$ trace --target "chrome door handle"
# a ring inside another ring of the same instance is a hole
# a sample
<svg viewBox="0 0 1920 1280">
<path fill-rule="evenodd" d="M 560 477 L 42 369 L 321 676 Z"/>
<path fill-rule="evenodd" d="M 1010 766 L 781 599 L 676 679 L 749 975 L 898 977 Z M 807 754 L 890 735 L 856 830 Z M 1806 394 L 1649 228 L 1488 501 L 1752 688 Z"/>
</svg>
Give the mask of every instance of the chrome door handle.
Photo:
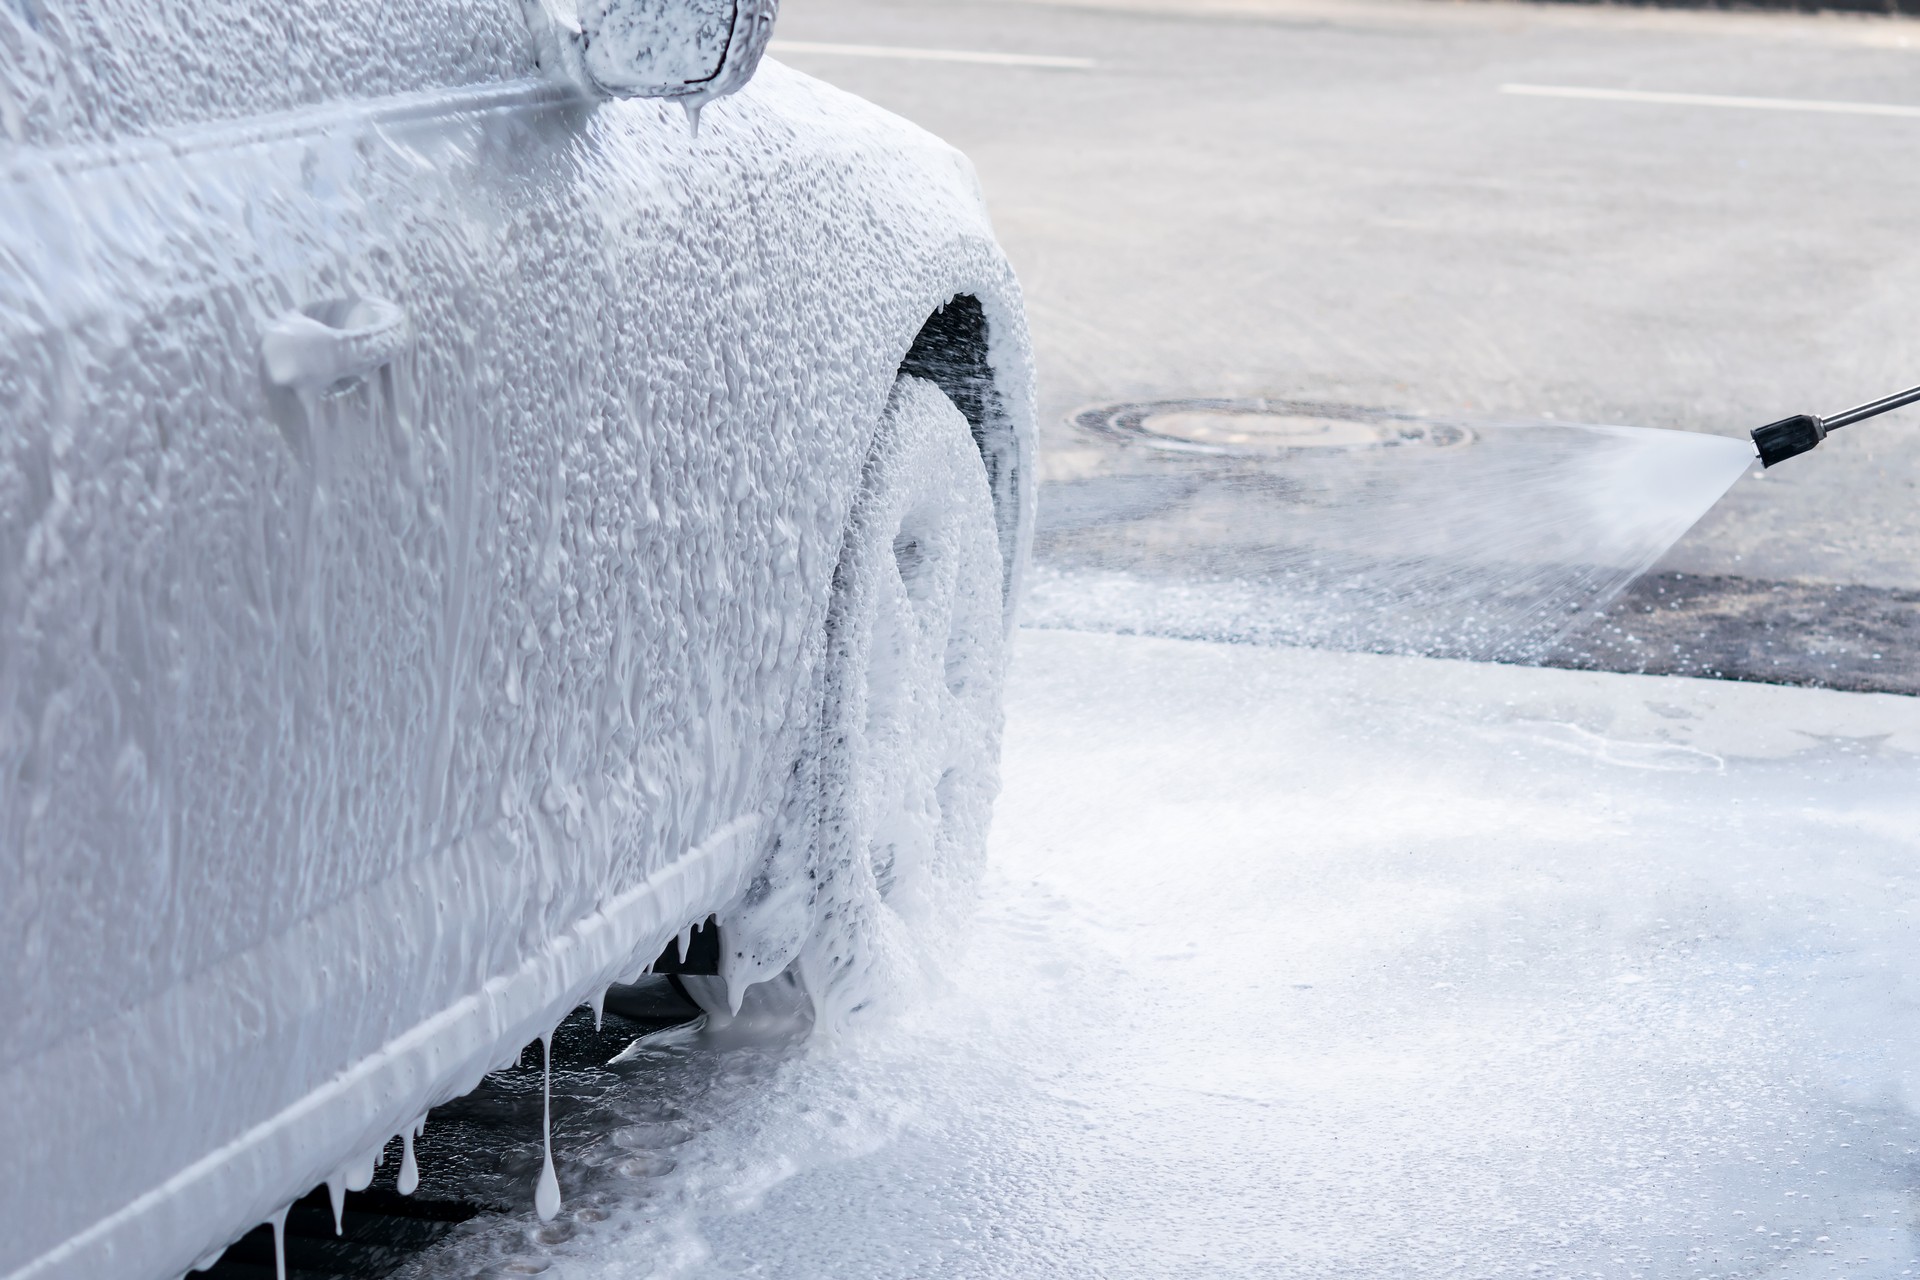
<svg viewBox="0 0 1920 1280">
<path fill-rule="evenodd" d="M 335 301 L 286 313 L 267 324 L 261 343 L 261 353 L 267 376 L 275 385 L 299 391 L 316 391 L 368 375 L 401 355 L 411 339 L 405 311 L 395 304 L 375 297 Z"/>
</svg>

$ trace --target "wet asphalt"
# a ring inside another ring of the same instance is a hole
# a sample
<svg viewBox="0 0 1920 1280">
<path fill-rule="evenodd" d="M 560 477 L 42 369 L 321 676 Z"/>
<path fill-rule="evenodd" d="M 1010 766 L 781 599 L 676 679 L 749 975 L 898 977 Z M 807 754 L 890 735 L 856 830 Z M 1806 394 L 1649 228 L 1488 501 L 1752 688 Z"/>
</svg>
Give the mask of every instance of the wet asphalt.
<svg viewBox="0 0 1920 1280">
<path fill-rule="evenodd" d="M 1920 256 L 1910 235 L 1920 173 L 1894 161 L 1920 139 L 1920 118 L 1794 107 L 1793 103 L 1919 105 L 1920 20 L 1885 16 L 1736 13 L 1429 0 L 787 0 L 780 35 L 787 41 L 1083 59 L 1080 67 L 866 56 L 787 47 L 785 60 L 923 124 L 968 152 L 1028 297 L 1040 379 L 1045 477 L 1039 561 L 1059 558 L 1047 508 L 1067 506 L 1081 546 L 1088 524 L 1178 542 L 1181 501 L 1143 502 L 1137 461 L 1071 422 L 1086 405 L 1217 396 L 1315 401 L 1458 419 L 1588 421 L 1739 435 L 1790 412 L 1828 413 L 1920 381 Z M 1920 694 L 1920 410 L 1908 409 L 1838 432 L 1817 452 L 1744 480 L 1650 574 L 1543 661 L 1555 664 Z M 1509 85 L 1771 98 L 1789 105 L 1767 110 L 1503 93 Z"/>
</svg>

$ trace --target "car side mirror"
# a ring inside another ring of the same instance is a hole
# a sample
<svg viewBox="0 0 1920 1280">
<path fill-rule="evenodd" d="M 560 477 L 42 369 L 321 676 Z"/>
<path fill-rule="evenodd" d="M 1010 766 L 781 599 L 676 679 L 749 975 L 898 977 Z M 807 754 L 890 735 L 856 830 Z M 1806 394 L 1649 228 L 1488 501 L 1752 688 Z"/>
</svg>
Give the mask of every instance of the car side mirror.
<svg viewBox="0 0 1920 1280">
<path fill-rule="evenodd" d="M 697 130 L 699 108 L 746 85 L 756 70 L 773 31 L 779 0 L 523 0 L 542 67 L 563 77 L 584 93 L 597 98 L 659 98 L 679 101 Z"/>
</svg>

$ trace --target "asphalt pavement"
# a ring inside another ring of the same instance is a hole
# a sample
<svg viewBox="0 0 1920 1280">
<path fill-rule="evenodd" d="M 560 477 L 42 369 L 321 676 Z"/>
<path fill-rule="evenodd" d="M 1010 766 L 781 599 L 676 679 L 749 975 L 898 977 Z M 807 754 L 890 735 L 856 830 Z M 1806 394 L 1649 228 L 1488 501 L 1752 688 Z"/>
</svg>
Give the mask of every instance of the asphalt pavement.
<svg viewBox="0 0 1920 1280">
<path fill-rule="evenodd" d="M 1103 482 L 1140 468 L 1069 420 L 1087 405 L 1200 398 L 1269 399 L 1474 420 L 1621 423 L 1735 435 L 1792 412 L 1828 413 L 1920 381 L 1920 254 L 1912 245 L 1920 172 L 1900 160 L 1920 139 L 1920 20 L 1896 17 L 1662 11 L 1603 6 L 1377 0 L 787 0 L 777 56 L 923 124 L 973 157 L 1000 235 L 1026 286 L 1039 366 L 1047 491 L 1100 507 Z M 1920 693 L 1920 410 L 1910 408 L 1838 433 L 1818 451 L 1763 475 L 1757 467 L 1627 596 L 1549 659 L 1555 663 Z M 1116 496 L 1115 526 L 1143 516 Z"/>
</svg>

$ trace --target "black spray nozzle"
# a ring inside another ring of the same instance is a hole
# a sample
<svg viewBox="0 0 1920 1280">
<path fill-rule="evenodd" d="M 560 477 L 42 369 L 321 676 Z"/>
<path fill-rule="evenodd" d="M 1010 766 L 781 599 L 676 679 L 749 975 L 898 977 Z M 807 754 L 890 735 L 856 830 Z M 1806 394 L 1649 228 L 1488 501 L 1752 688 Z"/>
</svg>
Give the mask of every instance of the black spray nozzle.
<svg viewBox="0 0 1920 1280">
<path fill-rule="evenodd" d="M 1811 415 L 1796 415 L 1754 429 L 1751 433 L 1764 466 L 1769 467 L 1815 448 L 1832 431 L 1920 400 L 1920 387 L 1915 387 L 1856 407 L 1825 419 Z"/>
<path fill-rule="evenodd" d="M 1814 449 L 1826 436 L 1827 428 L 1822 419 L 1811 415 L 1797 415 L 1754 429 L 1751 433 L 1764 466 L 1771 467 L 1785 460 Z"/>
</svg>

